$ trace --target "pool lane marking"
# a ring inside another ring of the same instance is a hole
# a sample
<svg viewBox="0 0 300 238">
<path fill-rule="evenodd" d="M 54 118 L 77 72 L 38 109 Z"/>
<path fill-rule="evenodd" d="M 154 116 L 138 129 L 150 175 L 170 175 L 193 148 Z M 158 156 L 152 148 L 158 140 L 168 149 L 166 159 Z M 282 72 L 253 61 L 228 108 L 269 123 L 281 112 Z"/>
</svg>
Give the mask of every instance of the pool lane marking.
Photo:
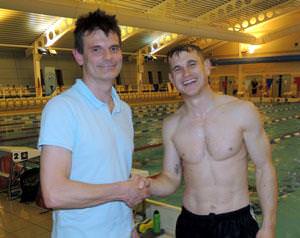
<svg viewBox="0 0 300 238">
<path fill-rule="evenodd" d="M 295 115 L 291 116 L 285 117 L 282 118 L 269 120 L 265 121 L 265 124 L 269 124 L 268 125 L 276 123 L 283 121 L 285 121 L 293 119 L 300 119 L 300 115 Z"/>
<path fill-rule="evenodd" d="M 278 144 L 283 140 L 288 139 L 293 137 L 297 137 L 300 136 L 300 131 L 296 131 L 296 132 L 287 133 L 283 135 L 282 135 L 279 137 L 271 139 L 270 142 L 272 144 Z"/>
<path fill-rule="evenodd" d="M 275 108 L 272 110 L 265 110 L 267 111 L 260 110 L 262 113 L 267 114 L 265 113 L 279 112 L 286 111 L 290 111 L 294 109 L 298 109 L 300 107 L 298 106 L 291 106 L 293 107 L 278 108 L 275 109 Z"/>
</svg>

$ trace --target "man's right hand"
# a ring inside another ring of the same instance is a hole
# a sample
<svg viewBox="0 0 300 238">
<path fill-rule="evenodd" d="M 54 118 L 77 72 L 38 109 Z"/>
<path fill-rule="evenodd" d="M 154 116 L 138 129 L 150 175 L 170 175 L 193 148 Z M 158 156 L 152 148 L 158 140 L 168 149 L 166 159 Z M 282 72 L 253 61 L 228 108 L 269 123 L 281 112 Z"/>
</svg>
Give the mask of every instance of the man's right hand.
<svg viewBox="0 0 300 238">
<path fill-rule="evenodd" d="M 125 182 L 126 184 L 126 188 L 125 186 L 126 192 L 126 194 L 124 199 L 123 199 L 127 204 L 129 207 L 133 207 L 144 200 L 146 198 L 150 196 L 150 192 L 149 189 L 150 183 L 148 179 L 144 177 L 137 175 L 133 175 L 129 180 Z"/>
</svg>

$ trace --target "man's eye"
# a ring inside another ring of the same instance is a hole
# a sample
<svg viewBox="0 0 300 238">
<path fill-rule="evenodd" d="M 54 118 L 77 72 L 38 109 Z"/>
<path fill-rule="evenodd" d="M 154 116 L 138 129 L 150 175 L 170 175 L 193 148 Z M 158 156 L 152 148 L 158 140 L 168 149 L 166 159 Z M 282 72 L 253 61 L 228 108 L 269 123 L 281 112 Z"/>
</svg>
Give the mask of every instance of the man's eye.
<svg viewBox="0 0 300 238">
<path fill-rule="evenodd" d="M 101 49 L 97 47 L 92 49 L 94 53 L 95 52 L 100 52 L 101 50 Z"/>
<path fill-rule="evenodd" d="M 120 47 L 118 46 L 113 46 L 111 49 L 111 51 L 115 53 L 119 51 L 120 49 Z"/>
</svg>

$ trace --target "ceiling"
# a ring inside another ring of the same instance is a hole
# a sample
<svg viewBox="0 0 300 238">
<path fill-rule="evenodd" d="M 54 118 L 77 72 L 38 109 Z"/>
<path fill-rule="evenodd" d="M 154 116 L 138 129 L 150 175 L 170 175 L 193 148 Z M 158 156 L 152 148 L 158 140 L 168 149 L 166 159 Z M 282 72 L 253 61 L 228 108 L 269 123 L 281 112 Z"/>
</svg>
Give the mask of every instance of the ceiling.
<svg viewBox="0 0 300 238">
<path fill-rule="evenodd" d="M 227 42 L 237 42 L 249 44 L 261 44 L 275 40 L 295 32 L 300 32 L 300 0 L 176 0 L 82 0 L 0 0 L 0 48 L 31 48 L 36 41 L 41 46 L 46 45 L 48 35 L 53 33 L 52 38 L 58 37 L 51 47 L 61 51 L 70 51 L 73 45 L 73 38 L 72 31 L 74 24 L 74 19 L 87 12 L 100 8 L 110 14 L 115 14 L 122 27 L 123 51 L 129 54 L 136 54 L 140 49 L 144 53 L 151 53 L 161 55 L 165 54 L 170 47 L 179 42 L 193 42 L 207 50 Z M 61 23 L 65 23 L 62 29 Z"/>
</svg>

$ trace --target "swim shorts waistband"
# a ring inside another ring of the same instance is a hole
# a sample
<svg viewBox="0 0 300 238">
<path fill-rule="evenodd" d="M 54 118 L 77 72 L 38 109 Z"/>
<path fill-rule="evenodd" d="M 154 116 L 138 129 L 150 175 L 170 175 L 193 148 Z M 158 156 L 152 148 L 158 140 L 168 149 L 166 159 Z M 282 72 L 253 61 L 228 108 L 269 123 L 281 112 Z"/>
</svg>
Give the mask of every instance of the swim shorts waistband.
<svg viewBox="0 0 300 238">
<path fill-rule="evenodd" d="M 222 220 L 226 219 L 235 218 L 241 215 L 250 214 L 250 205 L 248 205 L 244 207 L 235 211 L 231 211 L 231 212 L 217 214 L 213 213 L 209 213 L 208 215 L 198 215 L 193 213 L 189 211 L 184 207 L 182 207 L 182 212 L 180 212 L 184 215 L 194 219 L 207 220 L 211 219 Z"/>
</svg>

